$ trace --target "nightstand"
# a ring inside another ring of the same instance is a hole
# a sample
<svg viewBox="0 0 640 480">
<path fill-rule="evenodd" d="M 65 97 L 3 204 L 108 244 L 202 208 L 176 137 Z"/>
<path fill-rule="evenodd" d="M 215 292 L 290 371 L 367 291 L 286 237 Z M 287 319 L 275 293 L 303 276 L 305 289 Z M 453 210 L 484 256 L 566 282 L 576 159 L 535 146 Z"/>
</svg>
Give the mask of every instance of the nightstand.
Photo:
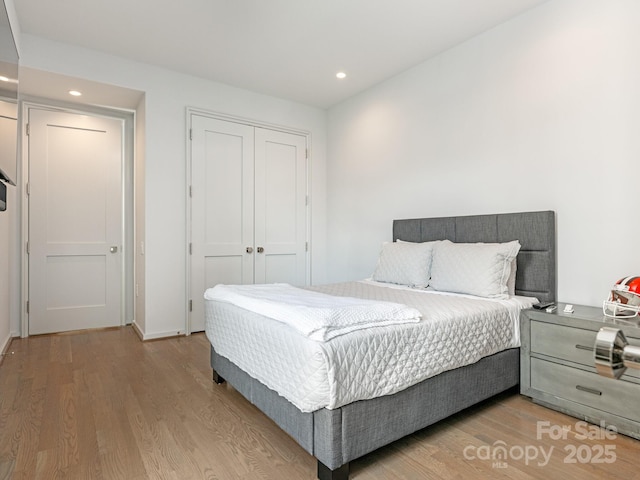
<svg viewBox="0 0 640 480">
<path fill-rule="evenodd" d="M 594 364 L 594 347 L 596 335 L 601 327 L 608 326 L 622 330 L 630 345 L 640 345 L 640 319 L 622 320 L 607 318 L 598 307 L 574 306 L 575 312 L 570 314 L 563 312 L 564 304 L 559 304 L 556 312 L 548 313 L 544 310 L 529 309 L 522 311 L 520 317 L 521 338 L 520 393 L 530 397 L 534 402 L 595 424 L 615 427 L 618 432 L 640 439 L 640 370 L 627 369 L 624 375 L 618 380 L 598 375 Z"/>
</svg>

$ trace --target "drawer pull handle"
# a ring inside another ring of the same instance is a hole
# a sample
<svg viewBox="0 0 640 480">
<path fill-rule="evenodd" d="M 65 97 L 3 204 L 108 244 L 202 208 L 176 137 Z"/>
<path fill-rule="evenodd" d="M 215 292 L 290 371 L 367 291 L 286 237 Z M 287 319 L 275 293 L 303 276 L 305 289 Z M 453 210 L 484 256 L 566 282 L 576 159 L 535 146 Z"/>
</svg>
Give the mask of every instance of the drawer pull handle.
<svg viewBox="0 0 640 480">
<path fill-rule="evenodd" d="M 594 349 L 595 348 L 591 346 L 579 345 L 581 344 L 576 344 L 575 347 L 576 349 L 585 350 L 592 352 Z"/>
<path fill-rule="evenodd" d="M 596 395 L 602 396 L 602 392 L 598 390 L 587 387 L 582 386 L 580 385 L 576 385 L 576 389 L 582 391 Z"/>
<path fill-rule="evenodd" d="M 601 375 L 616 379 L 619 379 L 628 367 L 636 369 L 640 369 L 640 346 L 629 345 L 624 333 L 618 329 L 610 327 L 602 327 L 596 335 L 595 350 L 595 364 L 597 372 Z"/>
</svg>

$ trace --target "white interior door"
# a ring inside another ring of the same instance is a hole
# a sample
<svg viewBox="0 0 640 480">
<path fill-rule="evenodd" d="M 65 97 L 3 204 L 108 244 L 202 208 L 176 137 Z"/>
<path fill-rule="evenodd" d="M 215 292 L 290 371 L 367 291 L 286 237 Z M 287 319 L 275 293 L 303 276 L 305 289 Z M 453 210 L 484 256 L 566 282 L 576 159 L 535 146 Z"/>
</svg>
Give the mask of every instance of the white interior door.
<svg viewBox="0 0 640 480">
<path fill-rule="evenodd" d="M 245 284 L 271 282 L 284 282 L 300 285 L 306 284 L 307 257 L 306 252 L 306 137 L 193 114 L 191 118 L 191 217 L 190 332 L 204 331 L 204 290 L 217 284 Z"/>
<path fill-rule="evenodd" d="M 306 184 L 306 138 L 299 135 L 259 128 L 255 129 L 255 242 L 256 246 L 255 265 L 255 283 L 288 283 L 293 285 L 302 286 L 306 283 Z"/>
<path fill-rule="evenodd" d="M 28 145 L 29 165 L 29 334 L 36 334 L 121 325 L 122 284 L 123 204 L 123 120 L 30 108 L 28 113 L 29 131 Z"/>
<path fill-rule="evenodd" d="M 191 331 L 204 331 L 204 303 L 203 296 L 205 289 L 219 283 L 232 284 L 250 284 L 254 282 L 253 250 L 254 240 L 254 130 L 251 126 L 194 115 L 192 119 L 191 208 L 191 313 Z"/>
</svg>

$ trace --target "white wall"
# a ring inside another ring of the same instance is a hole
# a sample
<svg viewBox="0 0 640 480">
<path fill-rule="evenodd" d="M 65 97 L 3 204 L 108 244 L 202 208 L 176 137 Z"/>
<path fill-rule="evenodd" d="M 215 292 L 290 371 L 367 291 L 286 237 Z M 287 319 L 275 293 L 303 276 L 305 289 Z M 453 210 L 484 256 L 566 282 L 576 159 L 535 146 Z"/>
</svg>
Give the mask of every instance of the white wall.
<svg viewBox="0 0 640 480">
<path fill-rule="evenodd" d="M 11 30 L 14 37 L 14 41 L 17 49 L 20 54 L 21 51 L 21 47 L 20 43 L 21 33 L 20 27 L 15 9 L 15 4 L 14 0 L 3 0 L 6 10 Z"/>
<path fill-rule="evenodd" d="M 10 278 L 9 271 L 9 223 L 10 225 L 9 212 L 0 212 L 0 353 L 3 351 L 10 338 L 10 308 L 9 304 L 10 300 L 9 293 Z M 8 206 L 11 207 L 10 203 Z"/>
<path fill-rule="evenodd" d="M 136 305 L 136 314 L 145 316 L 136 320 L 147 338 L 173 334 L 184 330 L 186 301 L 186 159 L 185 111 L 188 106 L 235 115 L 310 131 L 312 140 L 311 161 L 312 233 L 312 281 L 319 284 L 325 281 L 326 220 L 325 201 L 326 111 L 209 81 L 95 52 L 49 41 L 24 34 L 21 40 L 22 64 L 28 67 L 120 86 L 145 92 L 143 115 L 145 132 L 137 137 L 136 153 L 144 155 L 144 165 L 136 166 L 136 174 L 144 176 L 135 180 L 144 204 L 144 213 L 137 207 L 138 221 L 143 214 L 145 223 L 137 229 L 145 243 L 144 271 L 137 274 L 143 283 L 141 291 L 145 303 Z"/>
<path fill-rule="evenodd" d="M 11 328 L 11 274 L 12 266 L 10 262 L 11 257 L 9 253 L 11 245 L 11 238 L 10 233 L 14 224 L 15 212 L 15 187 L 7 184 L 7 210 L 0 213 L 0 353 L 2 353 L 8 344 L 12 335 Z"/>
<path fill-rule="evenodd" d="M 13 312 L 17 310 L 17 305 L 14 305 L 15 292 L 18 291 L 19 279 L 17 268 L 18 263 L 9 252 L 15 251 L 18 224 L 17 220 L 16 199 L 16 187 L 7 184 L 7 210 L 0 213 L 0 354 L 9 343 L 11 336 L 18 335 L 18 329 L 12 329 L 11 317 Z M 19 27 L 16 18 L 13 0 L 3 0 L 14 36 L 19 36 Z M 20 44 L 16 41 L 18 50 Z"/>
<path fill-rule="evenodd" d="M 362 278 L 372 273 L 381 241 L 390 240 L 392 218 L 479 214 L 552 209 L 557 213 L 559 301 L 599 306 L 613 283 L 625 275 L 640 274 L 640 224 L 637 211 L 640 171 L 640 3 L 635 0 L 553 0 L 328 110 L 328 239 L 328 281 Z"/>
</svg>

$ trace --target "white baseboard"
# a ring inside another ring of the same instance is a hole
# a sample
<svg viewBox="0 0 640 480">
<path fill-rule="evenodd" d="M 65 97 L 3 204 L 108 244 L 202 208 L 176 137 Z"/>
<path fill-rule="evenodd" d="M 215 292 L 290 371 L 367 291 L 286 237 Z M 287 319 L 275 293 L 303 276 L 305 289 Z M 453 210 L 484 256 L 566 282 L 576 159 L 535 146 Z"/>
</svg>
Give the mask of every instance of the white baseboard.
<svg viewBox="0 0 640 480">
<path fill-rule="evenodd" d="M 5 355 L 9 350 L 10 345 L 13 338 L 13 337 L 10 333 L 9 336 L 5 339 L 2 342 L 0 350 L 0 365 L 4 359 Z"/>
<path fill-rule="evenodd" d="M 141 340 L 144 340 L 144 335 L 143 333 L 135 322 L 135 321 L 131 323 L 132 328 L 133 326 L 134 331 L 138 336 Z"/>
<path fill-rule="evenodd" d="M 185 331 L 183 330 L 177 331 L 163 332 L 147 333 L 143 332 L 135 322 L 133 322 L 132 325 L 136 333 L 142 341 L 154 340 L 179 336 L 185 336 Z"/>
</svg>

